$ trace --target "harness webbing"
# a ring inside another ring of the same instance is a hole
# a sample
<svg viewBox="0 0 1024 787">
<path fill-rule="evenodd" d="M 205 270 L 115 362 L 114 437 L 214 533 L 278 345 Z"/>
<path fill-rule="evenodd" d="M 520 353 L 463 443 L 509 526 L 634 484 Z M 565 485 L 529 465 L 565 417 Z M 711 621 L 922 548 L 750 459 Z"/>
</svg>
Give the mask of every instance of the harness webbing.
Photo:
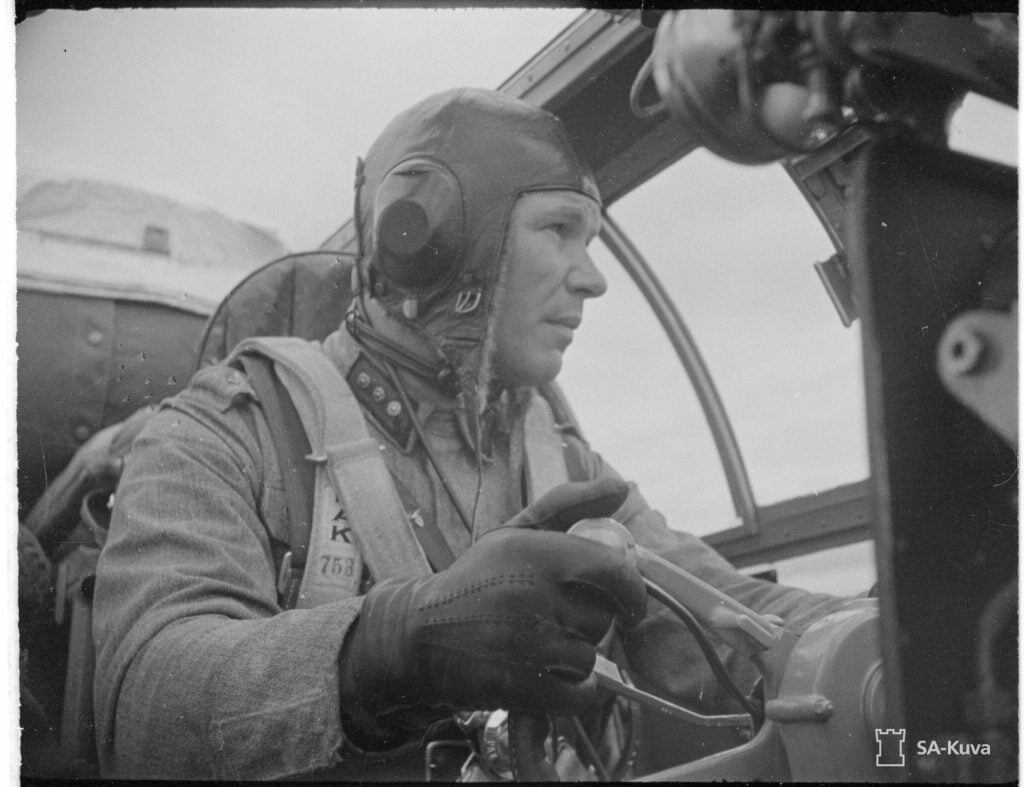
<svg viewBox="0 0 1024 787">
<path fill-rule="evenodd" d="M 290 550 L 281 564 L 279 587 L 282 608 L 307 608 L 358 593 L 363 560 L 376 581 L 396 576 L 412 576 L 446 569 L 455 559 L 436 522 L 429 518 L 403 484 L 390 475 L 382 455 L 383 447 L 369 435 L 361 407 L 341 373 L 318 345 L 293 336 L 249 339 L 238 346 L 230 358 L 244 368 L 260 400 L 278 453 L 289 511 Z M 569 479 L 567 448 L 555 424 L 552 410 L 543 396 L 535 392 L 525 418 L 525 473 L 529 501 Z"/>
<path fill-rule="evenodd" d="M 532 502 L 556 486 L 569 481 L 565 457 L 565 447 L 561 436 L 553 427 L 553 418 L 551 409 L 540 393 L 534 392 L 525 416 L 526 473 L 528 499 Z"/>
<path fill-rule="evenodd" d="M 274 374 L 271 360 L 263 356 L 249 353 L 238 356 L 238 360 L 256 393 L 265 415 L 274 442 L 283 479 L 289 519 L 289 555 L 281 567 L 279 577 L 279 590 L 282 608 L 291 609 L 297 605 L 301 579 L 305 569 L 312 526 L 315 467 L 302 459 L 310 453 L 310 444 L 297 411 Z"/>
<path fill-rule="evenodd" d="M 431 572 L 431 566 L 414 532 L 381 454 L 381 445 L 369 436 L 361 408 L 341 374 L 316 344 L 292 336 L 246 340 L 235 353 L 256 352 L 274 360 L 276 374 L 299 414 L 312 450 L 307 457 L 317 466 L 314 499 L 313 527 L 306 570 L 303 575 L 297 606 L 306 608 L 337 599 L 344 585 L 353 595 L 357 589 L 362 566 L 347 562 L 352 553 L 344 554 L 349 537 L 376 581 L 397 576 L 412 576 Z M 342 510 L 331 511 L 332 492 Z M 344 525 L 329 524 L 344 519 Z"/>
</svg>

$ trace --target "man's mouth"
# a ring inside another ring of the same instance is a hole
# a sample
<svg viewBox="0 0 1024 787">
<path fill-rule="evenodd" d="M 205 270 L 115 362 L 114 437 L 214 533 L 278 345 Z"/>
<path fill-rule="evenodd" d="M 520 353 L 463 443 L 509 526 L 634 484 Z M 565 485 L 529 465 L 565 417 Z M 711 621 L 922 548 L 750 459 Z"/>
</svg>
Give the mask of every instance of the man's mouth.
<svg viewBox="0 0 1024 787">
<path fill-rule="evenodd" d="M 563 326 L 572 330 L 576 330 L 581 323 L 582 319 L 581 315 L 574 314 L 570 315 L 566 315 L 555 318 L 549 319 L 548 322 L 557 325 Z"/>
</svg>

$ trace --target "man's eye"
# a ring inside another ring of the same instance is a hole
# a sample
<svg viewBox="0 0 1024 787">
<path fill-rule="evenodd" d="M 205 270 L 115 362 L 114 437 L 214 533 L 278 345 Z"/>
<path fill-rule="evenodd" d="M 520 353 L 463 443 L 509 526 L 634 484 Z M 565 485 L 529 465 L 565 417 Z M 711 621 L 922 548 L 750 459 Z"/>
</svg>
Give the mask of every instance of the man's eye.
<svg viewBox="0 0 1024 787">
<path fill-rule="evenodd" d="M 554 223 L 547 227 L 559 235 L 563 235 L 567 233 L 568 229 L 568 225 L 564 223 Z"/>
</svg>

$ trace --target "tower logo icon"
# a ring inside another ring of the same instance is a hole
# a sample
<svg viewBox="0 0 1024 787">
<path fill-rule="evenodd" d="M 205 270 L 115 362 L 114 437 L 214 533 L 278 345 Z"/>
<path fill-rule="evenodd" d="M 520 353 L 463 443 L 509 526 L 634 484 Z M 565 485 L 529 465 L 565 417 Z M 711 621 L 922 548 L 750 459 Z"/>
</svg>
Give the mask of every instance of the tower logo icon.
<svg viewBox="0 0 1024 787">
<path fill-rule="evenodd" d="M 905 765 L 904 745 L 906 734 L 905 729 L 875 729 L 875 739 L 878 746 L 876 761 L 876 767 L 901 767 Z"/>
</svg>

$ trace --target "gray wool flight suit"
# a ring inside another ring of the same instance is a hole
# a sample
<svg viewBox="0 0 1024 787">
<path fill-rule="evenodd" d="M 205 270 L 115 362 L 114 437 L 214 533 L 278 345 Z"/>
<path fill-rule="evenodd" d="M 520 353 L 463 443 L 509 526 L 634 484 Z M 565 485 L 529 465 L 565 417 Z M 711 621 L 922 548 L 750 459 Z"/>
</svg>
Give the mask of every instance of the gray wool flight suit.
<svg viewBox="0 0 1024 787">
<path fill-rule="evenodd" d="M 94 599 L 97 658 L 95 698 L 98 747 L 103 774 L 127 777 L 267 779 L 330 771 L 342 778 L 374 778 L 375 759 L 349 742 L 341 723 L 337 660 L 346 631 L 360 611 L 361 595 L 306 609 L 280 610 L 275 563 L 289 539 L 282 475 L 265 418 L 243 373 L 222 363 L 200 371 L 185 391 L 165 402 L 136 440 L 120 483 L 112 526 L 100 560 Z M 780 615 L 797 632 L 846 601 L 746 577 L 696 537 L 671 530 L 632 485 L 628 499 L 615 515 L 640 543 L 759 612 Z M 523 392 L 498 406 L 490 427 L 490 458 L 482 462 L 482 481 L 476 511 L 478 535 L 501 524 L 523 509 Z M 368 418 L 369 434 L 380 442 L 389 471 L 434 520 L 456 556 L 467 548 L 471 538 L 414 438 L 405 446 Z M 693 667 L 661 687 L 682 699 L 711 706 L 719 697 L 714 679 L 700 661 L 681 625 L 666 639 L 664 626 L 641 626 L 625 644 L 641 665 L 652 650 L 670 648 Z M 478 482 L 478 466 L 453 415 L 421 407 L 426 434 L 465 509 L 472 510 Z M 588 478 L 618 475 L 588 444 L 566 436 Z M 357 351 L 347 333 L 339 330 L 325 341 L 325 351 L 344 371 Z M 745 690 L 752 685 L 756 672 L 731 656 L 727 662 Z"/>
</svg>

